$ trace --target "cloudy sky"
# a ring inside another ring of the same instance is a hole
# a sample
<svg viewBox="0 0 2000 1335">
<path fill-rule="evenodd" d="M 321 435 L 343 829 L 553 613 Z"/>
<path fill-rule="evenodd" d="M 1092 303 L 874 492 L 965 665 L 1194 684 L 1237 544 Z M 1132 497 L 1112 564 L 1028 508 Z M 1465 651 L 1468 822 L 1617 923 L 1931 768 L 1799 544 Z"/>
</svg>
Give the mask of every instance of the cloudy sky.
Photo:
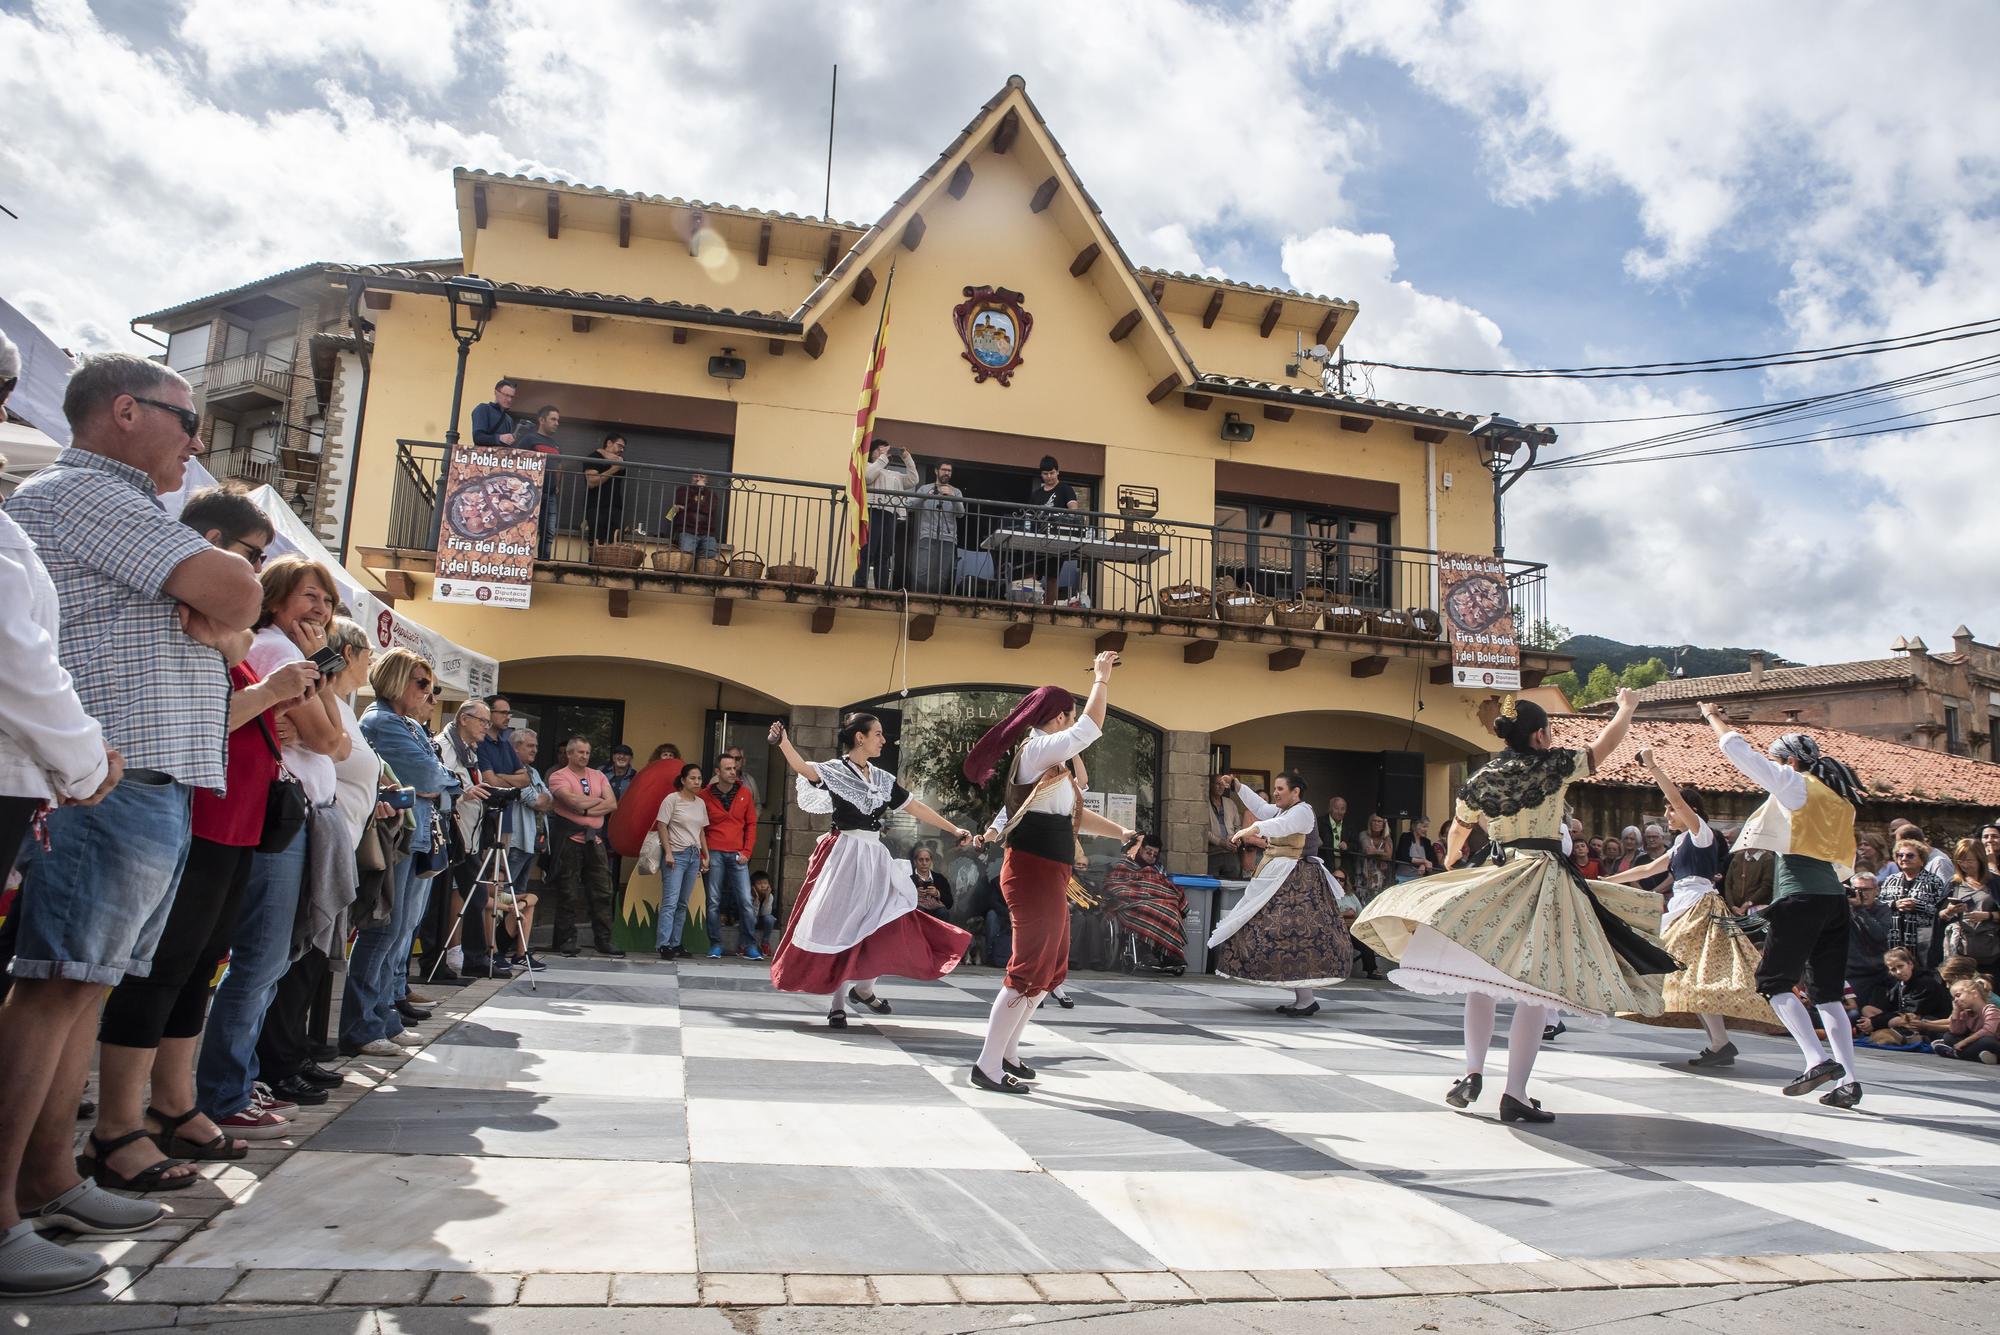
<svg viewBox="0 0 2000 1335">
<path fill-rule="evenodd" d="M 447 169 L 462 164 L 804 212 L 820 209 L 827 72 L 839 63 L 842 95 L 833 213 L 872 220 L 1010 74 L 1019 72 L 1130 251 L 1144 262 L 1338 294 L 1361 303 L 1350 356 L 1457 368 L 1625 364 L 1819 346 L 2000 316 L 2000 103 L 1988 67 L 2000 40 L 2000 5 L 1426 3 L 1416 0 L 1185 4 L 1169 0 L 1029 0 L 981 9 L 924 3 L 678 4 L 649 0 L 0 0 L 0 205 L 0 293 L 72 348 L 134 347 L 130 316 L 309 260 L 446 256 L 457 248 Z M 2000 419 L 1756 452 L 1533 474 L 1509 494 L 1509 554 L 1553 563 L 1552 612 L 1573 628 L 1641 642 L 1759 645 L 1808 661 L 1880 656 L 1897 634 L 1944 646 L 1957 623 L 2000 641 L 2000 524 L 1993 523 Z M 1563 424 L 1556 458 L 1696 424 L 1597 421 L 1737 407 L 1871 383 L 2000 352 L 1998 337 L 1770 373 L 1593 382 L 1480 380 L 1377 371 L 1378 394 Z M 1809 420 L 1785 435 L 1915 412 L 1894 427 L 1996 409 L 1972 371 L 1919 397 Z"/>
</svg>

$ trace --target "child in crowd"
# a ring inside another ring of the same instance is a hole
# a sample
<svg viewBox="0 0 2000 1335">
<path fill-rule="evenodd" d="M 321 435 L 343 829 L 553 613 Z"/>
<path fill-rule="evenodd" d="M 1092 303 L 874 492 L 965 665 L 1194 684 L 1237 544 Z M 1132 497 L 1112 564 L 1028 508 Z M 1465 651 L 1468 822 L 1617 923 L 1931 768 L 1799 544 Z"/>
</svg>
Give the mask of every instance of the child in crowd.
<svg viewBox="0 0 2000 1335">
<path fill-rule="evenodd" d="M 778 925 L 776 921 L 777 903 L 773 883 L 768 873 L 762 870 L 751 873 L 750 886 L 752 908 L 756 916 L 754 936 L 760 949 L 767 954 L 771 948 L 771 938 Z M 746 944 L 750 935 L 746 933 Z"/>
<path fill-rule="evenodd" d="M 1983 979 L 1976 976 L 1950 985 L 1954 1008 L 1948 1022 L 1947 1038 L 1932 1044 L 1932 1052 L 1938 1056 L 2000 1064 L 2000 1007 L 1991 1003 L 1989 988 Z"/>
<path fill-rule="evenodd" d="M 1864 1006 L 1856 1027 L 1871 1045 L 1879 1047 L 1911 1048 L 1930 1034 L 1943 1034 L 1952 1009 L 1952 999 L 1937 971 L 1919 968 L 1914 952 L 1899 946 L 1884 953 L 1884 964 L 1893 979 L 1885 1007 Z"/>
</svg>

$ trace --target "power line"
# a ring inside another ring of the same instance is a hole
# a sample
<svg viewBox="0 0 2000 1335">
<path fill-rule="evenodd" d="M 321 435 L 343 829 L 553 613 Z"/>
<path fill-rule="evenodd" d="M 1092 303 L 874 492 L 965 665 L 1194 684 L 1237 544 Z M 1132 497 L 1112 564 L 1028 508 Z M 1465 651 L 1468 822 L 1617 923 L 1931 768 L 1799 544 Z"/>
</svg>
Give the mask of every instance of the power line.
<svg viewBox="0 0 2000 1335">
<path fill-rule="evenodd" d="M 1787 447 L 1800 444 L 1823 443 L 1888 435 L 1904 434 L 1936 427 L 2000 417 L 2000 410 L 1989 412 L 1917 423 L 1909 425 L 1829 434 L 1815 433 L 1784 439 L 1715 447 L 1709 449 L 1591 461 L 1569 461 L 1541 466 L 1537 471 L 1571 468 L 1588 468 L 1705 457 Z M 1964 401 L 1970 403 L 2000 397 L 1996 394 Z M 1890 422 L 1896 418 L 1876 419 Z"/>
<path fill-rule="evenodd" d="M 1346 364 L 1410 372 L 1484 378 L 1549 379 L 1643 378 L 1758 370 L 1776 367 L 1813 364 L 1853 357 L 1875 355 L 2000 334 L 2000 317 L 1989 318 L 1905 335 L 1880 337 L 1852 343 L 1766 354 L 1742 355 L 1680 361 L 1637 364 L 1525 369 L 1440 367 L 1349 358 Z"/>
<path fill-rule="evenodd" d="M 1537 424 L 1550 427 L 1561 426 L 1603 425 L 1685 420 L 1693 418 L 1757 412 L 1763 410 L 1780 410 L 1801 407 L 1894 386 L 1906 380 L 1992 362 L 1995 357 L 1976 358 L 1908 376 L 1894 378 L 1848 389 L 1805 395 L 1792 400 L 1766 401 L 1723 408 L 1593 419 L 1537 419 Z"/>
</svg>

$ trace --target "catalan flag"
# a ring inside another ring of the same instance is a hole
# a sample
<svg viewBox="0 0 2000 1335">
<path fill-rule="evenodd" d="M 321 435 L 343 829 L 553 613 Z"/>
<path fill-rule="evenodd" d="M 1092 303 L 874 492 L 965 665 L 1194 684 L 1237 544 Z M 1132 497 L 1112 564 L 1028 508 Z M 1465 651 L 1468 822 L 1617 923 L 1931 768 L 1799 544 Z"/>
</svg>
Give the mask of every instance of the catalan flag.
<svg viewBox="0 0 2000 1335">
<path fill-rule="evenodd" d="M 877 332 L 870 351 L 858 400 L 849 464 L 849 505 L 846 523 L 848 570 L 852 576 L 858 577 L 868 536 L 868 496 L 866 472 L 878 407 L 881 380 L 886 360 L 887 339 L 894 272 L 893 265 L 884 286 L 883 301 Z"/>
</svg>

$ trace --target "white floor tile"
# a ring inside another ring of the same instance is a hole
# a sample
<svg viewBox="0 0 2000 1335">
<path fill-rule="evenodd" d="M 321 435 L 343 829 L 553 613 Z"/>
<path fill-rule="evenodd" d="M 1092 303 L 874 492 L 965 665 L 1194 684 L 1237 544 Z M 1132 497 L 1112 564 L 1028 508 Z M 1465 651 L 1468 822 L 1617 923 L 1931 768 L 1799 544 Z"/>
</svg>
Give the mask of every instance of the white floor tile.
<svg viewBox="0 0 2000 1335">
<path fill-rule="evenodd" d="M 1582 1167 L 1613 1167 L 1614 1161 L 1563 1147 L 1559 1141 L 1519 1134 L 1497 1122 L 1473 1118 L 1448 1109 L 1436 1112 L 1366 1113 L 1282 1113 L 1249 1115 L 1245 1120 L 1295 1137 L 1350 1165 L 1366 1169 L 1436 1172 L 1470 1170 L 1560 1171 Z"/>
<path fill-rule="evenodd" d="M 1891 1174 L 1875 1173 L 1862 1180 L 1846 1180 L 1819 1169 L 1757 1169 L 1660 1169 L 1677 1180 L 1719 1195 L 1892 1250 L 2000 1251 L 2000 1214 L 1989 1199 L 1923 1182 L 1900 1183 Z"/>
<path fill-rule="evenodd" d="M 685 1096 L 683 1060 L 674 1056 L 547 1051 L 451 1045 L 435 1044 L 414 1056 L 394 1077 L 394 1083 L 410 1086 L 679 1099 Z"/>
<path fill-rule="evenodd" d="M 1106 1069 L 1089 1070 L 1051 1066 L 1042 1067 L 1032 1095 L 994 1093 L 979 1089 L 969 1082 L 970 1057 L 966 1065 L 932 1066 L 924 1068 L 966 1103 L 978 1108 L 1065 1108 L 1075 1110 L 1140 1110 L 1210 1114 L 1226 1111 L 1218 1106 L 1143 1072 Z"/>
<path fill-rule="evenodd" d="M 494 1002 L 474 1012 L 470 1019 L 486 1027 L 505 1030 L 509 1022 L 518 1020 L 544 1022 L 552 1020 L 651 1027 L 678 1027 L 681 1022 L 679 1007 L 669 1003 L 656 1005 L 632 1003 L 585 1001 L 509 994 L 506 1000 Z"/>
<path fill-rule="evenodd" d="M 261 1189 L 169 1256 L 167 1266 L 358 1270 L 436 1270 L 490 1272 L 688 1272 L 696 1269 L 689 1168 L 683 1164 L 557 1159 L 513 1159 L 302 1152 L 277 1169 Z"/>
<path fill-rule="evenodd" d="M 691 1157 L 702 1162 L 1036 1171 L 1034 1161 L 971 1107 L 911 1107 L 735 1101 L 700 1098 L 687 1107 Z"/>
<path fill-rule="evenodd" d="M 789 1025 L 783 1028 L 760 1029 L 744 1027 L 696 1026 L 682 1029 L 682 1049 L 684 1056 L 746 1060 L 837 1062 L 853 1065 L 916 1065 L 916 1059 L 875 1034 L 850 1028 L 853 1038 L 843 1039 L 822 1029 L 808 1030 Z"/>
<path fill-rule="evenodd" d="M 1983 1136 L 1959 1135 L 1909 1121 L 1857 1117 L 1853 1112 L 1814 1107 L 1791 1112 L 1728 1114 L 1727 1121 L 1732 1126 L 1842 1157 L 1850 1162 L 1925 1165 L 2000 1166 L 2000 1142 Z M 1873 1105 L 1874 1091 L 1865 1092 L 1863 1108 Z"/>
<path fill-rule="evenodd" d="M 1258 1074 L 1324 1076 L 1326 1070 L 1277 1051 L 1234 1043 L 1218 1043 L 1191 1037 L 1187 1043 L 1117 1044 L 1085 1040 L 1085 1047 L 1139 1070 L 1165 1074 Z"/>
<path fill-rule="evenodd" d="M 1471 1264 L 1542 1260 L 1545 1254 L 1405 1190 L 1356 1173 L 1305 1177 L 1253 1172 L 1177 1173 L 1064 1172 L 1055 1175 L 1134 1241 L 1175 1269 L 1307 1269 L 1372 1266 Z"/>
</svg>

